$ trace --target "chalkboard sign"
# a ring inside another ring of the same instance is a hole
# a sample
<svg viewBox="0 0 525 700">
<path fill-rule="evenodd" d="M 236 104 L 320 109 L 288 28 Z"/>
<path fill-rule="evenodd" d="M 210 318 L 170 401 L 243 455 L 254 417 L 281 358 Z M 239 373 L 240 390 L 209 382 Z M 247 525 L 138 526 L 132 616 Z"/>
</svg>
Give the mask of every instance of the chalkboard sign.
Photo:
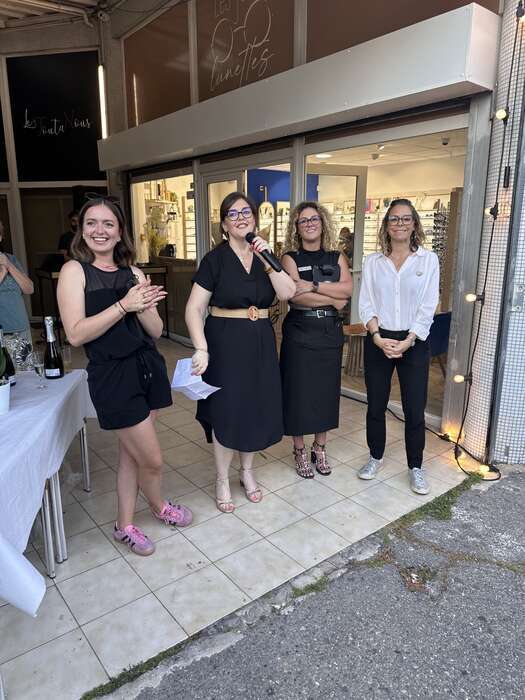
<svg viewBox="0 0 525 700">
<path fill-rule="evenodd" d="M 62 181 L 104 179 L 104 174 L 99 169 L 97 147 L 97 139 L 101 137 L 98 85 L 98 55 L 96 51 L 53 54 L 7 58 L 7 66 L 19 181 Z"/>
<path fill-rule="evenodd" d="M 2 115 L 0 109 L 0 182 L 8 182 L 9 180 L 7 161 L 4 132 L 3 121 Z"/>
</svg>

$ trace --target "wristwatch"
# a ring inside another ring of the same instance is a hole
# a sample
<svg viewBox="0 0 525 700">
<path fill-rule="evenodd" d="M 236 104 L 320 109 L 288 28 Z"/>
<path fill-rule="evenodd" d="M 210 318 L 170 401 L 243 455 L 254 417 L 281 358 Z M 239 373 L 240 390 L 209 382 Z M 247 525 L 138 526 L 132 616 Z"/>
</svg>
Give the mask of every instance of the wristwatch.
<svg viewBox="0 0 525 700">
<path fill-rule="evenodd" d="M 312 284 L 312 292 L 314 293 L 318 293 L 319 291 L 319 282 L 315 281 L 313 281 Z"/>
</svg>

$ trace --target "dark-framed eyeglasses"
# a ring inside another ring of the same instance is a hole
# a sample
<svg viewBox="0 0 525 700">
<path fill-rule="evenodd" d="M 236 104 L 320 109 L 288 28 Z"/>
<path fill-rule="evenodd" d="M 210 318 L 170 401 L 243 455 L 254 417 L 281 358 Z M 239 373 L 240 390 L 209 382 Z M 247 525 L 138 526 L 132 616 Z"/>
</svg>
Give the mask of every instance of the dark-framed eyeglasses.
<svg viewBox="0 0 525 700">
<path fill-rule="evenodd" d="M 230 209 L 226 214 L 226 216 L 229 220 L 234 221 L 238 220 L 239 216 L 242 215 L 242 218 L 247 219 L 253 216 L 253 213 L 250 207 L 245 207 L 240 210 Z"/>
<path fill-rule="evenodd" d="M 400 216 L 392 215 L 387 218 L 389 224 L 396 225 L 400 224 L 407 225 L 413 222 L 413 215 L 406 215 Z"/>
<path fill-rule="evenodd" d="M 313 224 L 313 225 L 321 222 L 321 217 L 318 215 L 314 215 L 309 218 L 305 217 L 302 217 L 298 219 L 297 220 L 297 225 L 300 226 L 305 226 L 309 224 Z"/>
</svg>

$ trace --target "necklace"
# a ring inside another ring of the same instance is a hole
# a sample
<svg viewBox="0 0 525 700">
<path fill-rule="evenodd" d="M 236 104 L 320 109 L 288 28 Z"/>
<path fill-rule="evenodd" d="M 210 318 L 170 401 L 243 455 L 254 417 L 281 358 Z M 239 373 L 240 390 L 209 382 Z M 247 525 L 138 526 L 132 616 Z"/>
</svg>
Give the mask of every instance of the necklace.
<svg viewBox="0 0 525 700">
<path fill-rule="evenodd" d="M 246 272 L 249 273 L 251 266 L 251 254 L 252 252 L 249 248 L 244 255 L 240 253 L 234 248 L 230 244 L 230 246 L 242 264 Z"/>
<path fill-rule="evenodd" d="M 99 262 L 96 266 L 103 270 L 110 271 L 114 271 L 119 268 L 118 267 L 115 263 L 111 264 L 107 264 Z"/>
</svg>

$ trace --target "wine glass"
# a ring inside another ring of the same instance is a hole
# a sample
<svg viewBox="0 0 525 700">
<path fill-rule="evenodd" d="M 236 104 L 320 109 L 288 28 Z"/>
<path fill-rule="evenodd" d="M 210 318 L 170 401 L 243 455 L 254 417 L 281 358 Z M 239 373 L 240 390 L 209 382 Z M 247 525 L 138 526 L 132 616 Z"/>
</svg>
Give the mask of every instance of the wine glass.
<svg viewBox="0 0 525 700">
<path fill-rule="evenodd" d="M 64 371 L 66 374 L 71 372 L 72 368 L 72 364 L 71 345 L 62 345 L 61 350 L 62 359 L 63 363 Z"/>
<path fill-rule="evenodd" d="M 38 389 L 47 389 L 47 384 L 43 382 L 44 368 L 44 352 L 40 350 L 33 350 L 32 357 L 33 362 L 33 366 L 35 370 L 39 377 L 39 382 L 37 386 Z"/>
</svg>

